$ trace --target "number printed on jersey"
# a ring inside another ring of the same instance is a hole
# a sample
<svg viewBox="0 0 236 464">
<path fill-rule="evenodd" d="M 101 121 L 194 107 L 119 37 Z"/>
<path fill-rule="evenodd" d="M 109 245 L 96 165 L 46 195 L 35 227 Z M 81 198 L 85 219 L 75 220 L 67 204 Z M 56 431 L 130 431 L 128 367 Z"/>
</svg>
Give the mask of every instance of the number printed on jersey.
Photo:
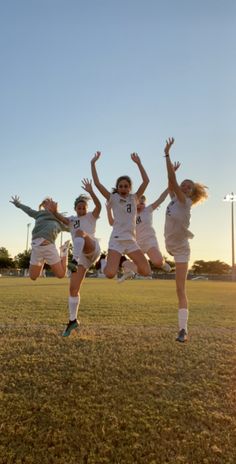
<svg viewBox="0 0 236 464">
<path fill-rule="evenodd" d="M 128 213 L 131 213 L 131 205 L 129 202 L 126 206 L 126 209 Z"/>
<path fill-rule="evenodd" d="M 136 224 L 138 224 L 142 223 L 141 217 L 139 216 L 137 216 L 136 219 Z"/>
<path fill-rule="evenodd" d="M 171 201 L 171 202 L 167 207 L 166 211 L 166 215 L 167 215 L 171 216 L 171 211 L 170 206 L 172 206 L 175 202 L 176 201 Z"/>
<path fill-rule="evenodd" d="M 80 220 L 78 219 L 74 221 L 73 228 L 76 229 L 80 228 Z"/>
</svg>

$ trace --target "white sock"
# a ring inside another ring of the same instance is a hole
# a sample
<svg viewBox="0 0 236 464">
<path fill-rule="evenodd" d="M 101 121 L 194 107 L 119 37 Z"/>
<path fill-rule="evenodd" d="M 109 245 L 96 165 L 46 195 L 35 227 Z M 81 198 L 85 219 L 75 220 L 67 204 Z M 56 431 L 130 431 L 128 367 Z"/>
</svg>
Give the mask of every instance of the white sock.
<svg viewBox="0 0 236 464">
<path fill-rule="evenodd" d="M 69 247 L 70 243 L 70 240 L 66 241 L 60 248 L 60 256 L 61 258 L 67 256 L 68 254 Z"/>
<path fill-rule="evenodd" d="M 137 273 L 137 267 L 134 262 L 130 261 L 126 260 L 128 261 L 124 261 L 122 265 L 125 273 L 132 271 L 132 272 Z"/>
<path fill-rule="evenodd" d="M 188 313 L 188 309 L 184 308 L 182 308 L 178 310 L 178 314 L 179 330 L 183 329 L 187 332 Z"/>
<path fill-rule="evenodd" d="M 84 238 L 80 237 L 75 237 L 73 243 L 73 259 L 75 259 L 77 261 L 84 247 L 85 242 Z"/>
<path fill-rule="evenodd" d="M 161 267 L 161 269 L 165 271 L 166 272 L 170 272 L 171 270 L 171 269 L 170 265 L 166 262 L 165 261 Z"/>
<path fill-rule="evenodd" d="M 77 316 L 79 307 L 80 299 L 80 295 L 76 296 L 78 297 L 73 297 L 69 296 L 69 317 L 70 321 L 77 319 Z"/>
<path fill-rule="evenodd" d="M 101 273 L 105 272 L 104 271 L 105 266 L 106 268 L 107 263 L 106 259 L 102 259 L 101 262 Z"/>
</svg>

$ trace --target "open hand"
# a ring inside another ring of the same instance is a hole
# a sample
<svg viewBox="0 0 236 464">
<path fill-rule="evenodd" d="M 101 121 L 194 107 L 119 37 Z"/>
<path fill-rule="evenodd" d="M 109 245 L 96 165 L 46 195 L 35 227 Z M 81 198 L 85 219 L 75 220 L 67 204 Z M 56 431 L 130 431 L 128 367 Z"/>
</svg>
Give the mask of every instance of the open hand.
<svg viewBox="0 0 236 464">
<path fill-rule="evenodd" d="M 16 206 L 18 206 L 20 203 L 20 197 L 16 195 L 14 196 L 12 196 L 10 202 Z"/>
<path fill-rule="evenodd" d="M 173 138 L 169 138 L 166 140 L 166 144 L 164 150 L 166 156 L 170 155 L 169 154 L 169 151 L 171 147 L 174 143 L 174 138 L 172 137 Z"/>
<path fill-rule="evenodd" d="M 100 157 L 101 156 L 101 152 L 99 151 L 97 151 L 94 155 L 91 161 L 91 164 L 95 164 Z"/>
</svg>

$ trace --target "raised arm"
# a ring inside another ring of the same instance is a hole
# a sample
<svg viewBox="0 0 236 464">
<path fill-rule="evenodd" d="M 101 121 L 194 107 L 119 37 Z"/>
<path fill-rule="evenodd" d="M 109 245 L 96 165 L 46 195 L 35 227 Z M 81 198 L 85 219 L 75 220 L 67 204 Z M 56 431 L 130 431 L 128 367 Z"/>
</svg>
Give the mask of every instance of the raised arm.
<svg viewBox="0 0 236 464">
<path fill-rule="evenodd" d="M 174 138 L 169 138 L 166 142 L 165 149 L 164 149 L 166 161 L 167 172 L 168 176 L 168 180 L 170 185 L 180 202 L 185 203 L 186 199 L 186 197 L 182 191 L 177 181 L 175 171 L 172 163 L 170 157 L 170 149 L 171 147 L 174 143 Z"/>
<path fill-rule="evenodd" d="M 101 152 L 97 151 L 91 161 L 91 167 L 92 177 L 95 185 L 102 195 L 108 200 L 109 200 L 110 196 L 110 192 L 100 183 L 95 165 L 97 161 L 100 157 L 101 156 Z"/>
<path fill-rule="evenodd" d="M 31 217 L 36 218 L 38 214 L 38 211 L 31 208 L 21 203 L 20 200 L 19 196 L 15 195 L 16 196 L 12 196 L 10 202 L 15 205 L 15 206 L 23 211 L 28 215 Z"/>
<path fill-rule="evenodd" d="M 107 203 L 106 204 L 107 216 L 109 224 L 110 224 L 112 227 L 114 223 L 114 219 L 112 213 L 111 205 Z"/>
<path fill-rule="evenodd" d="M 170 181 L 168 183 L 168 190 L 170 198 L 174 198 L 175 197 L 175 193 L 172 185 Z M 174 171 L 175 171 L 180 167 L 180 163 L 178 162 L 174 162 L 172 166 L 173 166 Z"/>
<path fill-rule="evenodd" d="M 20 197 L 16 195 L 14 196 L 12 196 L 10 202 L 16 206 L 17 207 L 19 207 L 21 203 L 20 201 Z"/>
<path fill-rule="evenodd" d="M 97 196 L 96 195 L 93 190 L 92 183 L 92 181 L 84 178 L 82 181 L 82 187 L 85 191 L 89 193 L 94 203 L 95 207 L 93 211 L 92 212 L 93 216 L 97 219 L 99 217 L 101 209 L 101 203 Z"/>
<path fill-rule="evenodd" d="M 149 182 L 149 178 L 141 162 L 140 158 L 137 153 L 132 153 L 131 156 L 132 161 L 136 163 L 138 167 L 143 181 L 136 193 L 137 197 L 140 197 L 144 192 Z"/>
<path fill-rule="evenodd" d="M 55 216 L 57 220 L 64 224 L 68 226 L 70 222 L 69 219 L 60 213 L 58 211 L 58 203 L 52 200 L 49 201 L 47 205 L 47 209 Z"/>
<path fill-rule="evenodd" d="M 169 193 L 169 188 L 168 188 L 164 190 L 157 200 L 150 205 L 152 208 L 154 210 L 160 206 L 164 201 L 168 195 Z"/>
</svg>

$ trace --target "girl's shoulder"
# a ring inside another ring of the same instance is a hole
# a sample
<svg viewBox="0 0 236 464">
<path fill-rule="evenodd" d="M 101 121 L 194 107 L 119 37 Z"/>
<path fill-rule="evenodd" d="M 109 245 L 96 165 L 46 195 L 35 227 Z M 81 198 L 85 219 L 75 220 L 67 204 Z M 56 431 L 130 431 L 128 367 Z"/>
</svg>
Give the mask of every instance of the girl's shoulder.
<svg viewBox="0 0 236 464">
<path fill-rule="evenodd" d="M 70 215 L 69 217 L 68 215 L 68 220 L 71 222 L 76 221 L 74 220 L 78 219 L 78 216 L 76 215 Z"/>
</svg>

